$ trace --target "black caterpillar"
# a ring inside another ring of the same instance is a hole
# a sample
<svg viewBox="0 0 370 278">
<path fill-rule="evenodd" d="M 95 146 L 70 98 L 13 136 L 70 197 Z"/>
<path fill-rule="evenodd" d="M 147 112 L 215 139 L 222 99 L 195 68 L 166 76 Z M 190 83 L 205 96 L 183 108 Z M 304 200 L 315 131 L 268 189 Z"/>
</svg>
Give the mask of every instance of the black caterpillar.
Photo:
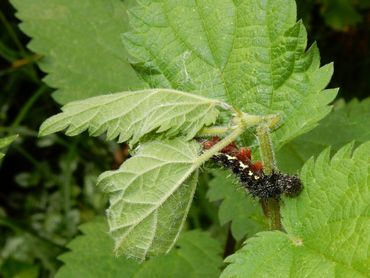
<svg viewBox="0 0 370 278">
<path fill-rule="evenodd" d="M 236 157 L 225 153 L 220 153 L 213 156 L 211 159 L 226 168 L 231 169 L 234 174 L 239 178 L 241 183 L 249 192 L 252 196 L 260 199 L 277 198 L 284 194 L 290 197 L 297 196 L 301 191 L 303 187 L 300 179 L 296 176 L 291 176 L 278 172 L 274 172 L 269 175 L 265 175 L 262 170 L 256 171 L 251 163 L 244 163 Z"/>
</svg>

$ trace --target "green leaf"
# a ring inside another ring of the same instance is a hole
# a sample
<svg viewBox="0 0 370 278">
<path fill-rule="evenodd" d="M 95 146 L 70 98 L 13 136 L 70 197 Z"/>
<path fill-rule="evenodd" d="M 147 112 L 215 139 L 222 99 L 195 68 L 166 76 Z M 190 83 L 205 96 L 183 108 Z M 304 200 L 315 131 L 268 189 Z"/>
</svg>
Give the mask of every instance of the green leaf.
<svg viewBox="0 0 370 278">
<path fill-rule="evenodd" d="M 107 131 L 107 139 L 111 140 L 119 136 L 118 142 L 123 142 L 129 140 L 131 145 L 137 143 L 140 138 L 152 132 L 160 133 L 165 131 L 167 136 L 172 136 L 180 134 L 186 136 L 186 139 L 191 139 L 205 125 L 209 125 L 215 122 L 218 115 L 218 111 L 215 106 L 220 103 L 217 101 L 178 91 L 165 89 L 151 89 L 140 91 L 119 93 L 94 97 L 85 100 L 72 102 L 61 108 L 63 112 L 50 118 L 44 122 L 40 128 L 40 135 L 43 136 L 62 130 L 68 127 L 66 134 L 72 136 L 79 134 L 88 129 L 90 134 L 94 136 L 98 136 Z"/>
<path fill-rule="evenodd" d="M 62 278 L 66 277 L 70 278 L 75 277 L 84 277 L 88 278 L 93 277 L 132 277 L 135 272 L 139 269 L 140 265 L 135 262 L 122 257 L 113 256 L 113 241 L 107 233 L 107 226 L 103 220 L 99 219 L 80 226 L 83 235 L 77 237 L 70 242 L 67 247 L 71 250 L 58 258 L 66 264 L 62 267 L 61 267 L 56 275 L 57 278 Z"/>
<path fill-rule="evenodd" d="M 256 1 L 209 0 L 205 1 L 186 1 L 164 0 L 150 1 L 140 0 L 138 6 L 129 10 L 130 23 L 133 30 L 125 35 L 124 41 L 129 52 L 138 59 L 135 68 L 152 87 L 172 88 L 226 101 L 241 110 L 253 114 L 281 114 L 284 124 L 272 135 L 277 149 L 286 142 L 313 128 L 319 120 L 329 113 L 330 108 L 327 104 L 335 97 L 337 90 L 323 90 L 328 83 L 333 71 L 332 63 L 320 68 L 319 52 L 315 44 L 306 51 L 307 41 L 306 32 L 301 22 L 296 23 L 296 8 L 294 0 Z"/>
<path fill-rule="evenodd" d="M 44 81 L 50 86 L 58 89 L 54 95 L 56 101 L 63 104 L 72 101 L 98 95 L 109 92 L 115 92 L 132 89 L 146 88 L 145 83 L 139 79 L 134 71 L 128 63 L 128 55 L 121 41 L 120 34 L 127 30 L 125 1 L 113 0 L 102 1 L 98 0 L 81 0 L 77 1 L 61 0 L 10 0 L 18 11 L 17 17 L 23 21 L 20 26 L 23 31 L 32 38 L 29 48 L 33 51 L 42 55 L 40 66 L 42 70 L 48 74 Z"/>
<path fill-rule="evenodd" d="M 84 234 L 74 239 L 68 246 L 72 250 L 59 257 L 65 264 L 61 267 L 56 276 L 58 278 L 75 278 L 84 277 L 88 278 L 103 277 L 176 277 L 218 277 L 222 264 L 222 260 L 220 255 L 221 249 L 220 243 L 211 238 L 208 234 L 198 231 L 192 231 L 183 233 L 176 245 L 177 248 L 173 249 L 169 254 L 156 257 L 141 264 L 123 257 L 116 257 L 112 252 L 113 246 L 113 242 L 107 233 L 107 226 L 104 221 L 98 220 L 81 225 L 80 229 Z"/>
<path fill-rule="evenodd" d="M 98 184 L 105 192 L 109 192 L 110 198 L 110 206 L 107 211 L 107 215 L 111 234 L 115 240 L 115 254 L 123 254 L 141 261 L 148 257 L 168 252 L 174 245 L 184 223 L 192 201 L 198 178 L 197 168 L 202 164 L 197 160 L 199 151 L 199 144 L 192 142 L 187 142 L 181 139 L 176 139 L 171 141 L 154 141 L 141 145 L 136 155 L 124 163 L 118 170 L 105 172 L 98 179 Z"/>
<path fill-rule="evenodd" d="M 9 136 L 4 138 L 0 138 L 0 149 L 5 148 L 13 142 L 18 136 L 19 135 L 12 135 L 14 136 Z M 0 161 L 5 155 L 5 154 L 1 152 L 0 153 Z"/>
<path fill-rule="evenodd" d="M 305 186 L 304 191 L 296 198 L 285 198 L 282 210 L 282 222 L 286 233 L 278 232 L 261 232 L 257 237 L 247 240 L 245 246 L 235 254 L 226 259 L 230 264 L 224 271 L 222 277 L 345 277 L 366 277 L 370 272 L 370 258 L 369 254 L 370 238 L 370 171 L 370 141 L 363 144 L 352 153 L 353 144 L 347 145 L 337 152 L 334 157 L 330 160 L 330 149 L 325 150 L 317 159 L 315 163 L 313 159 L 307 162 L 303 168 L 300 176 Z"/>
<path fill-rule="evenodd" d="M 348 29 L 352 25 L 354 25 L 362 21 L 362 17 L 360 13 L 356 10 L 356 6 L 362 1 L 342 0 L 324 0 L 320 9 L 326 23 L 328 25 L 334 29 L 344 31 Z"/>
<path fill-rule="evenodd" d="M 185 278 L 190 277 L 219 277 L 222 264 L 222 259 L 220 255 L 222 253 L 222 249 L 220 243 L 211 238 L 208 234 L 198 231 L 190 231 L 182 234 L 177 244 L 176 244 L 178 248 L 173 249 L 169 254 L 156 257 L 144 263 L 141 269 L 136 273 L 135 277 L 140 277 L 144 278 L 149 277 L 181 277 Z"/>
<path fill-rule="evenodd" d="M 277 159 L 280 169 L 291 173 L 295 172 L 302 167 L 304 163 L 312 156 L 316 156 L 326 148 L 330 146 L 332 151 L 336 151 L 353 140 L 356 144 L 360 144 L 370 140 L 370 124 L 365 119 L 370 119 L 370 97 L 360 102 L 356 98 L 344 106 L 335 110 L 319 123 L 318 127 L 294 140 L 282 148 L 277 154 Z"/>
<path fill-rule="evenodd" d="M 30 260 L 26 262 L 16 257 L 9 257 L 6 259 L 2 258 L 1 261 L 0 274 L 2 278 L 36 278 L 40 277 L 40 266 L 30 262 L 28 262 L 32 260 Z M 2 254 L 3 253 L 7 254 L 3 250 Z"/>
<path fill-rule="evenodd" d="M 214 178 L 209 183 L 209 190 L 207 194 L 210 201 L 222 201 L 219 208 L 219 218 L 221 226 L 231 221 L 231 231 L 233 236 L 236 240 L 240 240 L 246 236 L 249 237 L 260 231 L 267 229 L 267 225 L 260 206 L 257 200 L 252 199 L 242 187 L 237 182 L 230 173 L 229 171 L 223 171 L 212 171 Z"/>
</svg>

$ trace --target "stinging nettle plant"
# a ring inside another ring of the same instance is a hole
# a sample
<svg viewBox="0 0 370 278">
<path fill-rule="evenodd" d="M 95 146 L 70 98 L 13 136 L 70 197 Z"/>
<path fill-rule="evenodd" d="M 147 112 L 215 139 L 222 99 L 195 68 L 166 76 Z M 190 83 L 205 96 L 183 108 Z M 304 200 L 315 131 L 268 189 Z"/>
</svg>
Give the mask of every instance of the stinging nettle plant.
<svg viewBox="0 0 370 278">
<path fill-rule="evenodd" d="M 206 171 L 204 164 L 234 141 L 253 148 L 253 155 L 261 157 L 266 175 L 279 170 L 281 162 L 275 160 L 275 153 L 296 138 L 313 129 L 331 110 L 329 103 L 335 98 L 338 89 L 325 89 L 333 72 L 333 64 L 321 66 L 317 44 L 307 47 L 307 35 L 302 22 L 297 20 L 294 0 L 254 1 L 245 0 L 177 1 L 168 0 L 125 2 L 110 0 L 107 5 L 98 0 L 83 0 L 75 5 L 66 0 L 33 1 L 12 0 L 22 21 L 21 28 L 33 38 L 29 48 L 46 56 L 39 66 L 49 74 L 45 81 L 57 89 L 55 99 L 63 105 L 62 112 L 46 120 L 40 128 L 40 137 L 63 130 L 68 136 L 75 136 L 87 130 L 92 137 L 106 134 L 106 139 L 129 143 L 132 157 L 125 161 L 118 170 L 103 172 L 98 179 L 98 186 L 108 194 L 110 203 L 107 213 L 109 232 L 114 240 L 115 253 L 141 261 L 158 256 L 141 265 L 125 260 L 115 266 L 119 259 L 112 256 L 104 266 L 121 274 L 129 267 L 144 277 L 161 258 L 176 261 L 188 250 L 190 242 L 209 253 L 209 261 L 203 263 L 201 259 L 191 264 L 195 276 L 202 276 L 201 267 L 214 260 L 211 276 L 217 275 L 221 265 L 218 244 L 208 236 L 202 244 L 196 237 L 206 237 L 201 232 L 186 232 L 181 235 L 198 183 L 200 172 Z M 280 197 L 260 200 L 273 231 L 260 232 L 267 226 L 254 224 L 251 216 L 237 220 L 237 216 L 220 216 L 222 223 L 232 221 L 232 234 L 238 241 L 248 236 L 247 244 L 226 260 L 230 264 L 223 272 L 223 277 L 266 276 L 275 274 L 281 277 L 315 275 L 330 277 L 339 273 L 360 276 L 370 272 L 367 252 L 369 245 L 369 186 L 367 177 L 370 143 L 365 143 L 352 152 L 353 145 L 345 145 L 331 160 L 327 149 L 315 160 L 309 160 L 298 173 L 305 187 L 297 198 Z M 72 252 L 61 257 L 66 264 L 58 275 L 67 277 L 78 260 L 78 253 L 88 257 L 85 242 L 109 254 L 108 240 L 94 241 L 94 226 L 105 238 L 104 225 L 91 223 L 83 227 L 84 236 L 71 242 Z M 234 189 L 234 184 L 217 168 L 210 185 L 209 196 L 211 200 L 224 200 L 221 207 L 227 207 L 227 196 L 237 196 L 241 207 L 253 210 L 245 193 Z M 203 150 L 198 138 L 218 136 L 222 139 L 210 149 Z M 80 23 L 79 16 L 88 18 L 100 15 L 100 20 Z M 67 26 L 59 38 L 48 31 Z M 179 250 L 173 248 L 180 236 Z M 129 25 L 122 21 L 128 13 Z M 84 30 L 80 37 L 74 29 Z M 76 265 L 84 272 L 86 266 Z M 236 192 L 223 193 L 231 188 Z M 365 244 L 357 243 L 360 237 Z"/>
</svg>

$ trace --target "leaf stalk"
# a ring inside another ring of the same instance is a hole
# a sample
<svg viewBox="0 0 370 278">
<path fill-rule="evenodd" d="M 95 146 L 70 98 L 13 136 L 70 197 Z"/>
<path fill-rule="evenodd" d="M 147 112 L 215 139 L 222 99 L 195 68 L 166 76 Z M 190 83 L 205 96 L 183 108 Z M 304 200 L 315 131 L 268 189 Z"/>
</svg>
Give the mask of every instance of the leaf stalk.
<svg viewBox="0 0 370 278">
<path fill-rule="evenodd" d="M 271 139 L 270 134 L 270 126 L 266 125 L 259 125 L 256 130 L 257 136 L 259 142 L 261 155 L 264 165 L 264 169 L 266 173 L 271 174 L 276 168 L 276 163 L 275 156 Z M 266 216 L 269 218 L 270 230 L 282 230 L 280 211 L 280 204 L 278 199 L 274 198 L 270 198 L 266 200 L 262 200 L 262 206 Z M 277 122 L 274 123 L 277 124 Z"/>
</svg>

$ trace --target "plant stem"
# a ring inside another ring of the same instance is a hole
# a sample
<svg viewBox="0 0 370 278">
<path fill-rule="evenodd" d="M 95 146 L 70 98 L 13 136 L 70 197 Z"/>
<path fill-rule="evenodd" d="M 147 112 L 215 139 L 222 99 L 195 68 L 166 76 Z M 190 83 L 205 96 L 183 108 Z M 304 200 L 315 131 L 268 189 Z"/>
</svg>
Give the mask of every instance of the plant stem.
<svg viewBox="0 0 370 278">
<path fill-rule="evenodd" d="M 261 155 L 264 165 L 265 172 L 270 175 L 276 168 L 275 157 L 271 140 L 270 135 L 270 129 L 268 125 L 262 125 L 257 127 L 257 135 L 260 146 Z M 263 210 L 265 214 L 269 219 L 270 225 L 270 230 L 282 230 L 280 212 L 280 207 L 279 200 L 275 198 L 271 198 L 262 201 Z"/>
<path fill-rule="evenodd" d="M 234 130 L 234 131 L 227 136 L 222 140 L 216 144 L 211 148 L 198 157 L 197 161 L 195 164 L 196 168 L 204 163 L 217 153 L 222 149 L 237 139 L 245 130 L 245 125 L 238 125 Z"/>
<path fill-rule="evenodd" d="M 264 164 L 264 170 L 269 174 L 271 174 L 276 167 L 275 158 L 269 131 L 270 131 L 269 127 L 266 125 L 260 125 L 262 126 L 258 126 L 256 131 L 260 147 L 261 156 Z"/>
<path fill-rule="evenodd" d="M 200 136 L 212 136 L 219 135 L 227 133 L 230 129 L 229 127 L 225 126 L 214 126 L 212 127 L 206 127 L 201 130 L 198 134 Z"/>
<path fill-rule="evenodd" d="M 17 128 L 27 115 L 27 114 L 32 107 L 35 102 L 36 102 L 38 98 L 42 96 L 42 94 L 46 92 L 48 88 L 45 86 L 41 86 L 28 100 L 25 105 L 23 105 L 22 109 L 21 109 L 16 118 L 11 125 L 11 128 Z"/>
<path fill-rule="evenodd" d="M 257 135 L 259 142 L 265 170 L 270 174 L 275 168 L 275 159 L 269 132 L 271 127 L 276 126 L 281 118 L 277 115 L 269 115 L 265 116 L 251 115 L 235 110 L 236 115 L 232 121 L 234 125 L 234 129 L 231 133 L 218 143 L 198 157 L 197 161 L 194 163 L 194 167 L 197 168 L 225 147 L 234 141 L 248 128 L 252 126 L 257 126 Z M 281 230 L 280 211 L 279 201 L 274 198 L 263 201 L 262 204 L 263 208 L 270 220 L 270 230 Z M 226 130 L 215 127 L 214 131 L 217 132 Z"/>
<path fill-rule="evenodd" d="M 282 230 L 281 218 L 280 211 L 280 204 L 278 199 L 274 198 L 271 198 L 267 200 L 268 209 L 270 222 L 270 229 L 273 230 Z"/>
<path fill-rule="evenodd" d="M 62 168 L 63 174 L 63 178 L 60 183 L 63 202 L 64 220 L 69 239 L 73 235 L 74 231 L 74 227 L 71 221 L 71 215 L 72 205 L 71 201 L 72 195 L 72 186 L 73 174 L 74 170 L 73 163 L 76 159 L 76 147 L 79 140 L 76 140 L 69 149 L 68 153 L 66 157 L 66 166 Z"/>
<path fill-rule="evenodd" d="M 1 21 L 3 25 L 10 37 L 13 41 L 20 52 L 20 53 L 23 58 L 27 58 L 27 52 L 17 35 L 13 28 L 1 10 L 0 11 L 0 23 Z M 32 78 L 36 81 L 38 81 L 37 73 L 33 65 L 31 63 L 31 74 Z"/>
<path fill-rule="evenodd" d="M 249 115 L 242 112 L 236 111 L 237 114 L 233 120 L 233 122 L 237 125 L 229 129 L 235 129 L 231 133 L 222 140 L 216 144 L 211 148 L 203 153 L 202 155 L 198 157 L 197 161 L 194 165 L 198 167 L 208 160 L 222 149 L 234 141 L 248 128 L 256 125 L 262 122 L 266 122 L 266 116 Z"/>
</svg>

